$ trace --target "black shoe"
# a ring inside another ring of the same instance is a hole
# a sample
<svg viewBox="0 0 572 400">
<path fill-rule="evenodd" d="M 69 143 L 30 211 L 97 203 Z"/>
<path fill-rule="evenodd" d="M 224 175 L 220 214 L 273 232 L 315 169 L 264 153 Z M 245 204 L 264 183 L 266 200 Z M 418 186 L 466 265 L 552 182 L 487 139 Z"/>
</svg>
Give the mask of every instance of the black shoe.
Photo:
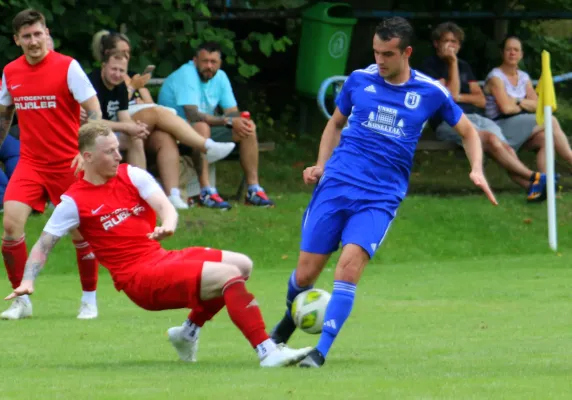
<svg viewBox="0 0 572 400">
<path fill-rule="evenodd" d="M 285 345 L 296 329 L 296 326 L 292 319 L 289 315 L 285 315 L 281 321 L 274 327 L 270 334 L 272 340 L 277 344 L 284 343 Z"/>
<path fill-rule="evenodd" d="M 319 368 L 323 366 L 325 362 L 325 358 L 324 357 L 318 350 L 314 348 L 299 364 L 299 367 L 304 368 Z"/>
</svg>

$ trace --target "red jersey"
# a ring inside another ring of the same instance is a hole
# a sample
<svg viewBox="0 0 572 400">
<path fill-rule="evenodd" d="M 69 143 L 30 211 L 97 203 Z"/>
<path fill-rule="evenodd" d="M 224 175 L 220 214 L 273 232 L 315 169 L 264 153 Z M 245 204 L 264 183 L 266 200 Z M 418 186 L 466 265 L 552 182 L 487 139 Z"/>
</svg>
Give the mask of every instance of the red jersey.
<svg viewBox="0 0 572 400">
<path fill-rule="evenodd" d="M 152 232 L 156 225 L 156 214 L 150 206 L 141 196 L 139 190 L 131 180 L 127 164 L 120 164 L 118 174 L 103 185 L 94 185 L 82 179 L 71 185 L 64 195 L 69 197 L 75 202 L 79 219 L 79 230 L 82 235 L 91 246 L 98 261 L 109 270 L 117 289 L 121 289 L 137 270 L 139 265 L 160 257 L 166 252 L 157 241 L 148 238 L 147 234 Z"/>
<path fill-rule="evenodd" d="M 89 80 L 77 62 L 73 58 L 51 51 L 37 64 L 31 66 L 23 55 L 4 67 L 2 89 L 0 96 L 0 104 L 7 106 L 14 103 L 20 129 L 20 160 L 42 171 L 56 171 L 69 170 L 72 160 L 78 153 L 78 132 L 80 124 L 80 104 L 96 94 Z"/>
</svg>

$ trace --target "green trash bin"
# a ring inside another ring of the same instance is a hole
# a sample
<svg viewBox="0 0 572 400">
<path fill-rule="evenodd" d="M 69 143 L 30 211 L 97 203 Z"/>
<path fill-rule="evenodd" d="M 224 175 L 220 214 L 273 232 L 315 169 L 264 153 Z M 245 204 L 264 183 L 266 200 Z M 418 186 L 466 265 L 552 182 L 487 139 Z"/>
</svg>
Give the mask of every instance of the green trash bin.
<svg viewBox="0 0 572 400">
<path fill-rule="evenodd" d="M 304 11 L 302 18 L 302 31 L 297 61 L 296 80 L 296 89 L 301 94 L 315 97 L 321 84 L 325 79 L 335 75 L 344 75 L 348 56 L 353 27 L 358 20 L 352 17 L 351 7 L 345 3 L 319 3 Z"/>
</svg>

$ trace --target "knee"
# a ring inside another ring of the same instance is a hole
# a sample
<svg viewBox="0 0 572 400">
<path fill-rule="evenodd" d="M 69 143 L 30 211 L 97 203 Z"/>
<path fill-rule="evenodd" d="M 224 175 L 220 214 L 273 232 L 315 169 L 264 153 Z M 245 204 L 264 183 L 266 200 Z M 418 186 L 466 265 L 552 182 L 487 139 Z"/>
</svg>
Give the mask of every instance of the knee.
<svg viewBox="0 0 572 400">
<path fill-rule="evenodd" d="M 252 272 L 253 266 L 253 261 L 247 256 L 243 254 L 237 254 L 237 256 L 235 260 L 235 264 L 238 268 L 240 272 L 241 276 L 247 279 L 249 278 Z"/>
<path fill-rule="evenodd" d="M 19 238 L 24 234 L 24 230 L 25 220 L 20 216 L 5 210 L 3 217 L 3 228 L 4 230 L 3 237 L 9 240 L 13 240 Z"/>
<path fill-rule="evenodd" d="M 237 278 L 244 278 L 239 267 L 235 265 L 221 263 L 219 268 L 220 268 L 218 276 L 219 280 L 216 285 L 222 290 L 228 282 Z"/>
<path fill-rule="evenodd" d="M 205 122 L 198 122 L 192 125 L 192 126 L 195 130 L 198 133 L 205 138 L 210 138 L 211 134 L 211 130 L 209 125 Z"/>
<path fill-rule="evenodd" d="M 308 260 L 301 259 L 296 269 L 296 284 L 300 287 L 306 287 L 314 284 L 318 277 L 321 271 L 320 266 Z"/>
<path fill-rule="evenodd" d="M 503 148 L 503 145 L 500 139 L 492 133 L 490 132 L 483 132 L 482 140 L 484 149 L 487 150 L 499 150 Z"/>
</svg>

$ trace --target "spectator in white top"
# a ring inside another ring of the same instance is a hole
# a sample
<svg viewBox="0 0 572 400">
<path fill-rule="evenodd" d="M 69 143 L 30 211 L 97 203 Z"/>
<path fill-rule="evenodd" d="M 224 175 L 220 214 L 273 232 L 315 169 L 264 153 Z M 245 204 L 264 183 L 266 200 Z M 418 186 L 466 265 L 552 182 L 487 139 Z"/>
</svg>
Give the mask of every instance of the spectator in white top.
<svg viewBox="0 0 572 400">
<path fill-rule="evenodd" d="M 537 165 L 539 170 L 543 172 L 546 170 L 544 127 L 536 124 L 536 111 L 538 98 L 528 74 L 518 68 L 523 56 L 522 44 L 519 38 L 510 35 L 502 42 L 502 62 L 500 66 L 492 70 L 488 75 L 485 82 L 486 106 L 486 116 L 494 120 L 501 128 L 509 144 L 517 151 L 522 147 L 530 150 L 537 151 Z M 553 117 L 555 151 L 564 159 L 572 165 L 572 151 L 567 138 L 556 118 Z"/>
</svg>

